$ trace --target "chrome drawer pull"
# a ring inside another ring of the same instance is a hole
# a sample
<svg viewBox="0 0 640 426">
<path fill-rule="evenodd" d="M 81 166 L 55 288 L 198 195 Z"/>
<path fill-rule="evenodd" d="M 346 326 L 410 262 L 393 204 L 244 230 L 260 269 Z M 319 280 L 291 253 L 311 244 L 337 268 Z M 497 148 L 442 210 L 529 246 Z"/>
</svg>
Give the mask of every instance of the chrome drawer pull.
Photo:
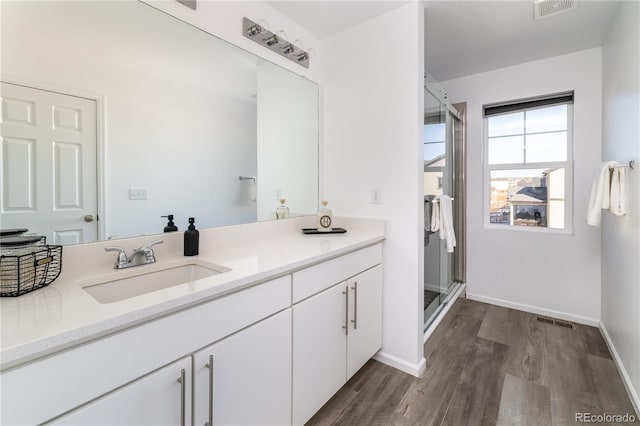
<svg viewBox="0 0 640 426">
<path fill-rule="evenodd" d="M 181 386 L 181 403 L 180 401 L 181 409 L 180 422 L 181 426 L 185 426 L 186 406 L 186 373 L 185 368 L 181 369 L 181 374 L 177 381 Z"/>
<path fill-rule="evenodd" d="M 354 326 L 354 330 L 358 329 L 357 328 L 357 308 L 358 304 L 357 299 L 357 287 L 358 285 L 357 280 L 351 290 L 354 290 L 354 319 L 350 321 L 352 322 Z"/>
<path fill-rule="evenodd" d="M 213 367 L 213 355 L 210 354 L 208 363 L 205 364 L 205 367 L 209 369 L 209 405 L 208 418 L 208 422 L 205 422 L 205 426 L 213 426 L 213 376 L 214 372 Z"/>
<path fill-rule="evenodd" d="M 348 314 L 349 316 L 349 298 L 348 285 L 347 285 L 342 293 L 346 295 L 346 299 L 345 318 L 345 324 L 343 327 L 345 330 L 345 335 L 349 336 L 348 335 L 348 331 L 349 327 L 348 328 L 349 319 Z"/>
</svg>

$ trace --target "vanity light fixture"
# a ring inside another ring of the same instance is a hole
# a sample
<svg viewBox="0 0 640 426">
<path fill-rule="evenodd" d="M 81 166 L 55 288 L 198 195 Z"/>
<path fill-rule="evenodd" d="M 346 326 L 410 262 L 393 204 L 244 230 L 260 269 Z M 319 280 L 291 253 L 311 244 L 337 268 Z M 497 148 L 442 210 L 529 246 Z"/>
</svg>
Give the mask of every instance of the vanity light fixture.
<svg viewBox="0 0 640 426">
<path fill-rule="evenodd" d="M 247 29 L 246 34 L 251 37 L 255 36 L 261 33 L 262 31 L 262 27 L 257 24 L 255 24 Z"/>
<path fill-rule="evenodd" d="M 197 0 L 177 0 L 177 2 L 178 2 L 189 8 L 193 10 L 196 10 L 197 8 Z"/>
<path fill-rule="evenodd" d="M 242 34 L 246 37 L 261 45 L 266 47 L 282 56 L 309 69 L 310 57 L 308 52 L 303 50 L 294 44 L 288 41 L 282 36 L 277 35 L 268 30 L 264 27 L 249 19 L 244 16 L 243 21 Z"/>
<path fill-rule="evenodd" d="M 295 51 L 295 46 L 290 43 L 283 48 L 282 49 L 282 53 L 285 55 L 292 53 Z"/>
<path fill-rule="evenodd" d="M 279 43 L 280 41 L 277 35 L 272 35 L 272 36 L 265 40 L 266 45 L 268 46 L 272 46 Z"/>
</svg>

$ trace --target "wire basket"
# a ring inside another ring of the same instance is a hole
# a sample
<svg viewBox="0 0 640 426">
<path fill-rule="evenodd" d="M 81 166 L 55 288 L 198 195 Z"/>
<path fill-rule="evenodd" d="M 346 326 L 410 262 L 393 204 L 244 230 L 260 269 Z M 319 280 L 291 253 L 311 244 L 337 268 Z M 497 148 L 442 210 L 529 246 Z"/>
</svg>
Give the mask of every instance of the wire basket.
<svg viewBox="0 0 640 426">
<path fill-rule="evenodd" d="M 62 259 L 62 246 L 56 245 L 45 245 L 37 244 L 23 247 L 0 248 L 0 297 L 13 297 L 22 295 L 51 284 L 60 275 Z"/>
</svg>

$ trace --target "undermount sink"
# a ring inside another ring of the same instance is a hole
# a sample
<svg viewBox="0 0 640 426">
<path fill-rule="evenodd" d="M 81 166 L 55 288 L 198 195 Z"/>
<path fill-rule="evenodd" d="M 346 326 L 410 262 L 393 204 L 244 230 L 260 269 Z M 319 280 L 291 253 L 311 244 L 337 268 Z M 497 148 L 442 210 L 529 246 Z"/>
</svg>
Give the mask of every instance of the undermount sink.
<svg viewBox="0 0 640 426">
<path fill-rule="evenodd" d="M 81 287 L 99 303 L 106 304 L 120 301 L 145 294 L 188 283 L 229 271 L 229 268 L 200 261 L 193 261 L 188 263 L 165 265 L 161 270 L 155 265 L 145 265 L 125 271 L 117 271 L 106 276 L 93 278 L 80 283 Z M 128 275 L 122 276 L 123 272 Z"/>
</svg>

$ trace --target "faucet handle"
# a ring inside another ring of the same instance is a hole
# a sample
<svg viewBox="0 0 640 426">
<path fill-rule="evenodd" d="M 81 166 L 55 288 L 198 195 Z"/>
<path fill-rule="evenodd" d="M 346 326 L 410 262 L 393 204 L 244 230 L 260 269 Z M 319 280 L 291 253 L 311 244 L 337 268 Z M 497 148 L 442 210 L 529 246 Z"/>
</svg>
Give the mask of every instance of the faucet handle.
<svg viewBox="0 0 640 426">
<path fill-rule="evenodd" d="M 156 245 L 161 244 L 165 241 L 161 239 L 152 242 L 139 248 L 134 250 L 134 253 L 139 253 L 144 254 L 146 261 L 146 263 L 153 263 L 156 261 L 155 256 L 155 254 L 152 248 L 152 246 Z"/>
<path fill-rule="evenodd" d="M 164 240 L 160 239 L 152 242 L 148 244 L 144 245 L 139 248 L 135 249 L 134 252 L 145 252 L 152 251 L 151 248 L 152 246 L 164 243 Z"/>
<path fill-rule="evenodd" d="M 162 244 L 164 243 L 164 241 L 163 239 L 159 239 L 159 240 L 154 241 L 149 244 L 148 247 L 150 248 L 155 245 Z"/>
<path fill-rule="evenodd" d="M 120 247 L 114 246 L 109 246 L 104 248 L 105 252 L 117 251 L 118 253 L 117 260 L 115 266 L 115 268 L 119 268 L 127 264 L 128 263 L 128 259 L 127 257 L 124 249 Z"/>
</svg>

